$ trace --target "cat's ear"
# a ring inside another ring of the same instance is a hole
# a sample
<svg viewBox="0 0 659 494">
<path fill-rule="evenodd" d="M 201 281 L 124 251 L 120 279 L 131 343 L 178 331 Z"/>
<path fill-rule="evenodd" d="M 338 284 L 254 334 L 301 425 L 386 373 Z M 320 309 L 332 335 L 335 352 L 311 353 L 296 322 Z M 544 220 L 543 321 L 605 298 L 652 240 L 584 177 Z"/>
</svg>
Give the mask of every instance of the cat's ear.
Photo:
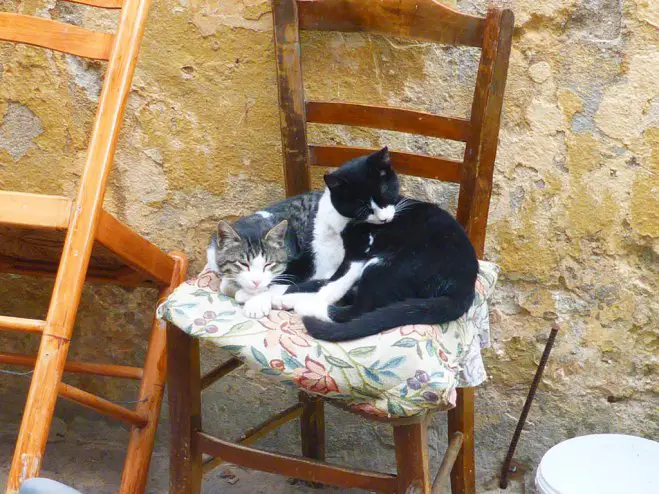
<svg viewBox="0 0 659 494">
<path fill-rule="evenodd" d="M 329 173 L 324 175 L 324 179 L 325 183 L 330 190 L 336 189 L 337 188 L 341 186 L 344 182 L 341 178 L 332 173 Z"/>
<path fill-rule="evenodd" d="M 392 165 L 391 158 L 387 145 L 385 147 L 369 156 L 368 162 L 378 170 L 383 170 L 390 169 Z"/>
<path fill-rule="evenodd" d="M 277 248 L 284 248 L 284 242 L 288 224 L 287 220 L 283 220 L 268 231 L 268 232 L 265 236 L 265 242 Z"/>
<path fill-rule="evenodd" d="M 229 242 L 240 242 L 240 237 L 230 224 L 230 223 L 224 220 L 218 221 L 217 229 L 217 233 L 218 245 L 222 245 Z"/>
</svg>

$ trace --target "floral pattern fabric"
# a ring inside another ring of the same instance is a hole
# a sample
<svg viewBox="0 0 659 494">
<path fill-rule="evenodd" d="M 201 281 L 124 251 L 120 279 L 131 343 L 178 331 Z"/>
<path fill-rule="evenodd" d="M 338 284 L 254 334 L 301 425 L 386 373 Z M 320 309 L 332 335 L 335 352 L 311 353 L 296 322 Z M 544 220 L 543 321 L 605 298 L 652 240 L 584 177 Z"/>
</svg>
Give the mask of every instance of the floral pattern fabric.
<svg viewBox="0 0 659 494">
<path fill-rule="evenodd" d="M 476 284 L 476 298 L 468 312 L 457 320 L 439 325 L 407 325 L 348 342 L 332 343 L 315 339 L 307 334 L 300 317 L 291 312 L 274 310 L 265 318 L 257 320 L 247 318 L 235 301 L 219 292 L 220 279 L 216 273 L 205 269 L 198 277 L 180 285 L 158 309 L 158 317 L 170 322 L 192 336 L 207 339 L 242 360 L 262 374 L 318 395 L 341 401 L 359 411 L 380 416 L 397 417 L 413 416 L 429 409 L 447 410 L 455 406 L 456 387 L 476 386 L 485 380 L 486 376 L 480 351 L 489 344 L 489 321 L 487 300 L 493 291 L 499 271 L 498 265 L 480 261 L 480 270 Z"/>
</svg>

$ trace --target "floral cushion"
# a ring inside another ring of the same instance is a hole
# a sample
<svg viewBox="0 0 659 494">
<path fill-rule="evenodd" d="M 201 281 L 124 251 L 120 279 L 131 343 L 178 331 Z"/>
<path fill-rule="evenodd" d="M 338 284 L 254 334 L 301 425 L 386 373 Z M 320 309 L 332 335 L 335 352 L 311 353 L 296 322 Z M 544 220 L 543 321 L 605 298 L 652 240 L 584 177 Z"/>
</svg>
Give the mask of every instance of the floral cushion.
<svg viewBox="0 0 659 494">
<path fill-rule="evenodd" d="M 341 343 L 332 343 L 315 339 L 307 334 L 299 316 L 290 312 L 273 310 L 268 317 L 258 320 L 247 318 L 233 299 L 219 293 L 220 279 L 216 273 L 205 269 L 198 277 L 180 285 L 158 309 L 158 317 L 167 320 L 192 336 L 206 339 L 244 361 L 251 367 L 276 380 L 300 387 L 309 392 L 337 400 L 358 411 L 381 416 L 404 417 L 416 415 L 428 409 L 446 410 L 455 406 L 455 387 L 475 386 L 487 379 L 479 350 L 489 345 L 489 324 L 487 300 L 493 291 L 500 267 L 492 263 L 481 262 L 476 287 L 476 298 L 468 312 L 457 320 L 439 325 L 409 325 L 389 330 L 376 335 Z"/>
</svg>

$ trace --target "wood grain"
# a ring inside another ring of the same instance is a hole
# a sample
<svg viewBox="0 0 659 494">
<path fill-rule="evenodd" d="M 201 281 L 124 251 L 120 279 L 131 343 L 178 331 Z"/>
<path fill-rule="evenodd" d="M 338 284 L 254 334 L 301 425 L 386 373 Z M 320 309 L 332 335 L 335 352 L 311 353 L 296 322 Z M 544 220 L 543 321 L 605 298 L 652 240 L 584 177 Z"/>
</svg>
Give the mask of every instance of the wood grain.
<svg viewBox="0 0 659 494">
<path fill-rule="evenodd" d="M 448 441 L 458 432 L 462 433 L 462 447 L 456 456 L 455 464 L 451 472 L 451 492 L 458 494 L 476 494 L 475 473 L 475 460 L 474 456 L 475 450 L 474 425 L 474 388 L 458 388 L 456 407 L 448 411 Z"/>
<path fill-rule="evenodd" d="M 430 480 L 427 420 L 415 424 L 394 426 L 393 431 L 397 469 L 397 477 L 398 485 L 396 493 L 405 493 L 412 492 L 420 494 L 430 494 L 431 486 Z"/>
<path fill-rule="evenodd" d="M 109 60 L 115 40 L 114 34 L 94 32 L 81 27 L 48 19 L 10 13 L 0 13 L 0 40 L 28 44 L 92 59 Z"/>
<path fill-rule="evenodd" d="M 70 385 L 60 382 L 58 385 L 58 392 L 62 397 L 80 404 L 84 406 L 132 425 L 142 427 L 147 424 L 147 419 L 136 412 L 99 397 Z"/>
<path fill-rule="evenodd" d="M 121 9 L 123 2 L 123 0 L 63 0 L 73 3 L 83 4 L 95 7 L 110 9 Z"/>
<path fill-rule="evenodd" d="M 72 203 L 71 199 L 64 197 L 5 191 L 0 191 L 0 224 L 12 226 L 25 226 L 41 230 L 67 229 L 69 222 Z"/>
<path fill-rule="evenodd" d="M 396 493 L 396 477 L 391 475 L 337 466 L 300 457 L 280 454 L 228 442 L 208 435 L 199 431 L 195 436 L 202 452 L 218 457 L 223 457 L 235 464 L 244 467 L 291 477 L 303 480 L 341 487 L 353 487 L 365 489 L 370 489 L 386 493 Z"/>
<path fill-rule="evenodd" d="M 389 107 L 338 102 L 308 101 L 306 105 L 306 114 L 307 122 L 346 125 L 390 130 L 466 142 L 469 138 L 471 129 L 469 120 L 458 118 L 451 118 L 420 111 Z"/>
<path fill-rule="evenodd" d="M 488 14 L 487 44 L 484 49 L 477 79 L 474 103 L 475 110 L 472 114 L 473 127 L 481 129 L 473 135 L 473 142 L 468 143 L 465 154 L 465 161 L 470 160 L 477 164 L 477 172 L 470 204 L 469 218 L 466 223 L 466 230 L 480 259 L 484 255 L 485 239 L 493 181 L 494 167 L 499 139 L 499 133 L 504 94 L 507 77 L 514 25 L 514 16 L 511 10 L 491 10 Z"/>
<path fill-rule="evenodd" d="M 432 0 L 417 0 L 413 1 L 397 0 L 298 0 L 300 28 L 304 30 L 354 32 L 366 32 L 454 45 L 463 45 L 477 47 L 481 46 L 484 26 L 482 18 L 461 13 Z"/>
<path fill-rule="evenodd" d="M 326 451 L 325 434 L 324 399 L 318 396 L 308 394 L 303 391 L 299 391 L 299 401 L 303 406 L 303 412 L 300 418 L 300 429 L 302 453 L 304 457 L 320 461 L 325 460 Z"/>
<path fill-rule="evenodd" d="M 41 333 L 46 325 L 46 321 L 40 320 L 21 318 L 6 316 L 0 316 L 0 330 L 16 331 L 20 332 Z"/>
<path fill-rule="evenodd" d="M 201 428 L 201 389 L 199 351 L 199 340 L 191 337 L 174 326 L 169 326 L 167 333 L 167 356 L 169 370 L 167 380 L 170 421 L 170 453 L 169 476 L 169 492 L 173 494 L 197 494 L 201 493 L 202 467 L 202 453 L 195 435 Z"/>
<path fill-rule="evenodd" d="M 101 211 L 100 218 L 96 235 L 96 240 L 111 252 L 118 256 L 130 267 L 142 274 L 143 278 L 152 278 L 162 286 L 170 286 L 175 263 L 173 258 L 123 223 L 105 211 Z"/>
<path fill-rule="evenodd" d="M 214 369 L 210 371 L 201 378 L 201 390 L 205 389 L 226 375 L 230 373 L 234 370 L 243 365 L 242 361 L 236 358 L 231 358 Z"/>
<path fill-rule="evenodd" d="M 90 362 L 67 361 L 64 367 L 64 372 L 112 377 L 141 380 L 144 371 L 139 367 L 135 367 L 111 364 L 105 364 Z M 0 353 L 0 363 L 12 365 L 25 366 L 32 367 L 36 361 L 36 356 L 12 353 Z"/>
<path fill-rule="evenodd" d="M 120 494 L 145 493 L 149 476 L 149 469 L 166 381 L 167 369 L 167 323 L 157 318 L 154 314 L 144 367 L 144 376 L 141 382 L 137 402 L 136 413 L 146 418 L 146 423 L 140 427 L 132 426 L 119 490 Z M 170 255 L 175 263 L 169 284 L 159 292 L 158 306 L 186 279 L 188 263 L 187 257 L 182 252 L 175 252 Z"/>
<path fill-rule="evenodd" d="M 270 417 L 258 425 L 247 430 L 234 442 L 245 445 L 252 444 L 261 438 L 285 424 L 299 417 L 303 414 L 303 404 L 298 402 L 292 405 L 286 409 Z M 224 458 L 216 457 L 211 457 L 203 463 L 203 475 L 225 462 Z"/>
<path fill-rule="evenodd" d="M 460 172 L 461 162 L 444 158 L 434 157 L 403 152 L 389 151 L 394 169 L 398 173 L 457 183 L 460 181 Z M 351 159 L 369 154 L 378 150 L 374 148 L 364 148 L 341 146 L 329 146 L 309 145 L 311 164 L 315 166 L 337 167 Z"/>
<path fill-rule="evenodd" d="M 451 472 L 463 443 L 463 434 L 460 432 L 456 432 L 450 439 L 446 452 L 443 458 L 437 474 L 433 482 L 431 494 L 444 494 L 444 489 L 449 481 Z"/>
<path fill-rule="evenodd" d="M 295 0 L 272 0 L 273 23 L 276 63 L 277 69 L 279 102 L 285 187 L 287 196 L 292 196 L 306 192 L 310 190 L 309 158 L 308 153 L 305 116 L 304 93 L 300 55 L 300 43 L 298 26 L 297 5 Z"/>
</svg>

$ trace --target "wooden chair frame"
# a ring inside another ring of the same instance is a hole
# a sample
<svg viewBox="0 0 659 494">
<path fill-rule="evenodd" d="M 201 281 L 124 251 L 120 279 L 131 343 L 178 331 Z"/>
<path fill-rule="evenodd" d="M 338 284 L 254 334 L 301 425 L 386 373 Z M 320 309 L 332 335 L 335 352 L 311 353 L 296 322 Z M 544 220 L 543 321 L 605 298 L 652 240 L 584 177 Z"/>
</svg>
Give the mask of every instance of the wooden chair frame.
<svg viewBox="0 0 659 494">
<path fill-rule="evenodd" d="M 310 191 L 310 166 L 336 166 L 349 159 L 375 150 L 335 146 L 320 146 L 307 144 L 306 122 L 360 126 L 400 131 L 466 142 L 464 159 L 460 161 L 400 152 L 392 152 L 393 167 L 401 172 L 460 184 L 457 219 L 465 228 L 480 259 L 483 254 L 504 90 L 510 52 L 514 19 L 511 10 L 491 9 L 485 18 L 462 14 L 431 0 L 273 0 L 274 33 L 278 74 L 279 96 L 286 190 L 288 196 Z M 233 358 L 201 379 L 198 341 L 174 329 L 168 333 L 168 357 L 173 367 L 168 379 L 171 421 L 170 492 L 178 494 L 200 493 L 202 473 L 224 460 L 246 467 L 341 487 L 358 487 L 388 493 L 439 493 L 450 470 L 453 494 L 473 494 L 475 489 L 474 440 L 474 388 L 458 389 L 457 406 L 449 412 L 448 423 L 450 446 L 435 483 L 431 487 L 427 443 L 427 415 L 411 419 L 383 420 L 393 425 L 398 474 L 392 475 L 340 467 L 325 463 L 323 399 L 301 393 L 299 402 L 244 434 L 235 443 L 208 436 L 201 429 L 201 390 L 242 364 Z M 300 53 L 300 30 L 378 33 L 447 44 L 478 47 L 482 49 L 470 118 L 449 118 L 418 111 L 348 103 L 305 100 Z M 303 458 L 267 452 L 246 446 L 278 426 L 300 417 Z M 202 452 L 215 457 L 202 465 Z"/>
<path fill-rule="evenodd" d="M 18 254 L 0 255 L 0 272 L 56 277 L 46 320 L 0 316 L 0 329 L 41 334 L 40 346 L 36 356 L 0 352 L 0 364 L 35 366 L 9 475 L 6 493 L 15 494 L 24 480 L 39 474 L 55 405 L 58 395 L 123 421 L 132 426 L 120 491 L 127 494 L 144 492 L 166 377 L 166 333 L 164 324 L 154 318 L 144 368 L 100 363 L 66 361 L 84 280 L 130 286 L 150 286 L 158 289 L 162 299 L 185 278 L 187 263 L 185 255 L 179 253 L 167 254 L 103 210 L 104 195 L 151 0 L 71 0 L 99 8 L 122 9 L 116 34 L 94 32 L 84 28 L 47 19 L 9 13 L 0 13 L 0 40 L 28 44 L 88 58 L 109 61 L 79 187 L 75 198 L 0 191 L 0 247 L 6 247 L 14 237 L 20 247 L 29 246 L 33 233 L 46 236 L 55 243 L 52 259 L 34 259 Z M 135 411 L 129 409 L 62 382 L 63 371 L 140 380 L 141 384 Z M 111 264 L 100 263 L 93 253 L 100 251 L 120 261 Z"/>
</svg>

